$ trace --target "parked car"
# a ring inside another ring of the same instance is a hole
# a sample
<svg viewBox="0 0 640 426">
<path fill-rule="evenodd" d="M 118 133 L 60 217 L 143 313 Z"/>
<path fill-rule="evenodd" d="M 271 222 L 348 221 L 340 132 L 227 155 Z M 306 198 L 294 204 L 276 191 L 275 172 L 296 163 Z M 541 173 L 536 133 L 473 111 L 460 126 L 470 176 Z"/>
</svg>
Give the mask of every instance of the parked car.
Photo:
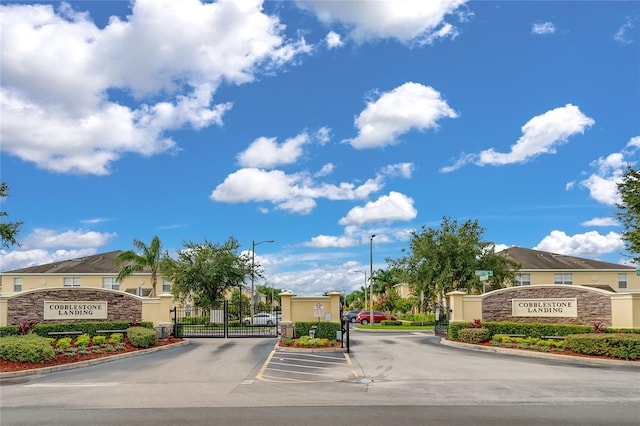
<svg viewBox="0 0 640 426">
<path fill-rule="evenodd" d="M 359 312 L 356 318 L 356 321 L 362 324 L 367 324 L 371 322 L 371 315 L 370 311 L 363 311 L 365 310 Z M 391 317 L 380 311 L 373 311 L 374 319 L 374 323 L 378 323 L 382 321 L 390 319 L 391 320 L 396 320 L 396 316 L 391 315 Z"/>
<path fill-rule="evenodd" d="M 275 325 L 278 321 L 277 316 L 269 313 L 256 313 L 253 317 L 253 321 L 251 321 L 251 317 L 243 317 L 243 325 L 251 325 L 249 324 L 258 325 Z"/>
<path fill-rule="evenodd" d="M 347 320 L 352 323 L 356 322 L 357 315 L 362 311 L 360 310 L 346 310 L 348 311 L 343 311 L 343 319 Z"/>
</svg>

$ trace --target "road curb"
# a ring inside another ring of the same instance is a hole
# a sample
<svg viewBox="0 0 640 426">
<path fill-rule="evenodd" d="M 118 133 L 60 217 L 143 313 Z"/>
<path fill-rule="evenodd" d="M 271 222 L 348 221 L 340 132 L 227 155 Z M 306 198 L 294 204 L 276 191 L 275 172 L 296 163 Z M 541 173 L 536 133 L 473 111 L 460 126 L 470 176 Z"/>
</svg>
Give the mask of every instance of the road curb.
<svg viewBox="0 0 640 426">
<path fill-rule="evenodd" d="M 289 352 L 310 353 L 331 352 L 342 353 L 347 353 L 347 348 L 338 347 L 320 348 L 307 348 L 285 347 L 279 346 L 279 342 L 277 342 L 274 347 L 274 351 L 279 352 Z"/>
<path fill-rule="evenodd" d="M 632 367 L 640 369 L 640 362 L 622 360 L 594 358 L 548 353 L 498 347 L 492 347 L 470 344 L 449 340 L 442 338 L 440 342 L 441 345 L 474 351 L 503 354 L 513 356 L 553 360 L 568 363 L 578 363 L 584 365 L 611 366 L 617 366 Z"/>
<path fill-rule="evenodd" d="M 185 341 L 175 343 L 121 354 L 74 363 L 45 367 L 13 372 L 0 373 L 0 380 L 4 379 L 37 375 L 85 367 L 104 363 L 135 356 L 147 354 L 186 345 L 190 344 L 190 340 L 183 340 Z"/>
</svg>

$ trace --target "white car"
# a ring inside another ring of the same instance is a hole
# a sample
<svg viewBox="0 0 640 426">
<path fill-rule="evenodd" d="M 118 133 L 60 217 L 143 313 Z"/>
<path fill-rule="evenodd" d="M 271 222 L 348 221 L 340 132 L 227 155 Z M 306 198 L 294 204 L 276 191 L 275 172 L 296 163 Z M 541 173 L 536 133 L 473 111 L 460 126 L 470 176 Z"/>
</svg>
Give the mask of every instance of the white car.
<svg viewBox="0 0 640 426">
<path fill-rule="evenodd" d="M 274 325 L 278 322 L 277 316 L 269 313 L 258 313 L 253 315 L 253 321 L 251 321 L 251 317 L 243 317 L 243 325 L 251 325 L 249 324 L 258 325 Z"/>
</svg>

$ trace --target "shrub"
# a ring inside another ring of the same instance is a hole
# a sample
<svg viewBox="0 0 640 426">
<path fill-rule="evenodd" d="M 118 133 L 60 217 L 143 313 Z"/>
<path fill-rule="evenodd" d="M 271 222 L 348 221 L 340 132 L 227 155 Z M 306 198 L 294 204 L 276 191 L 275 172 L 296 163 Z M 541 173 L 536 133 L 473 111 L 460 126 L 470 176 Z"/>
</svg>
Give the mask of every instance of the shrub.
<svg viewBox="0 0 640 426">
<path fill-rule="evenodd" d="M 296 322 L 294 326 L 295 332 L 295 336 L 309 336 L 311 327 L 316 327 L 315 336 L 316 338 L 320 338 L 335 339 L 337 332 L 341 331 L 341 324 L 338 322 Z"/>
<path fill-rule="evenodd" d="M 155 330 L 143 327 L 135 326 L 127 329 L 127 335 L 130 342 L 132 346 L 137 347 L 146 348 L 152 346 L 156 344 L 158 340 L 157 334 Z"/>
<path fill-rule="evenodd" d="M 469 324 L 469 328 L 482 328 L 482 323 L 480 319 L 475 319 Z"/>
<path fill-rule="evenodd" d="M 65 337 L 57 340 L 55 346 L 58 348 L 62 349 L 66 349 L 71 347 L 72 338 L 70 337 Z"/>
<path fill-rule="evenodd" d="M 80 347 L 86 347 L 90 344 L 91 340 L 91 338 L 88 334 L 84 334 L 79 336 L 76 338 L 76 345 Z"/>
<path fill-rule="evenodd" d="M 591 355 L 598 355 L 616 358 L 627 359 L 640 359 L 640 334 L 584 334 L 580 335 L 567 336 L 564 347 L 566 349 L 580 354 Z"/>
<path fill-rule="evenodd" d="M 403 325 L 403 321 L 399 320 L 383 320 L 382 322 L 381 320 L 381 325 L 392 326 L 401 326 Z"/>
<path fill-rule="evenodd" d="M 100 335 L 96 336 L 94 336 L 92 340 L 94 345 L 100 345 L 104 344 L 106 340 L 106 336 Z"/>
<path fill-rule="evenodd" d="M 0 358 L 10 361 L 25 362 L 40 363 L 49 361 L 53 359 L 55 355 L 54 351 L 50 343 L 44 338 L 31 334 L 24 336 L 9 336 L 0 338 Z"/>
<path fill-rule="evenodd" d="M 490 334 L 488 329 L 482 328 L 466 328 L 458 331 L 458 338 L 457 340 L 468 343 L 479 343 L 484 342 L 490 340 Z"/>
<path fill-rule="evenodd" d="M 117 344 L 121 342 L 124 337 L 125 336 L 121 333 L 114 333 L 109 336 L 109 342 L 115 344 Z"/>
<path fill-rule="evenodd" d="M 37 324 L 37 322 L 33 320 L 29 321 L 24 321 L 18 324 L 18 334 L 24 335 L 28 334 L 33 327 Z"/>
</svg>

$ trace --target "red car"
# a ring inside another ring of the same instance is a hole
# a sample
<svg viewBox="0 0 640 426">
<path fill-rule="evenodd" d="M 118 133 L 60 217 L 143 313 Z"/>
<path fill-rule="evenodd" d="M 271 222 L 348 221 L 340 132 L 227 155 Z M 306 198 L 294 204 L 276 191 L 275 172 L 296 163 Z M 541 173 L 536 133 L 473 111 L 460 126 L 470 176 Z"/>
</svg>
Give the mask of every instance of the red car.
<svg viewBox="0 0 640 426">
<path fill-rule="evenodd" d="M 362 324 L 367 324 L 371 322 L 370 318 L 371 318 L 371 311 L 362 311 L 357 314 L 356 321 Z M 391 317 L 380 311 L 374 311 L 373 314 L 375 323 L 378 323 L 382 321 L 390 319 L 391 320 L 396 320 L 396 316 L 391 315 Z"/>
</svg>

